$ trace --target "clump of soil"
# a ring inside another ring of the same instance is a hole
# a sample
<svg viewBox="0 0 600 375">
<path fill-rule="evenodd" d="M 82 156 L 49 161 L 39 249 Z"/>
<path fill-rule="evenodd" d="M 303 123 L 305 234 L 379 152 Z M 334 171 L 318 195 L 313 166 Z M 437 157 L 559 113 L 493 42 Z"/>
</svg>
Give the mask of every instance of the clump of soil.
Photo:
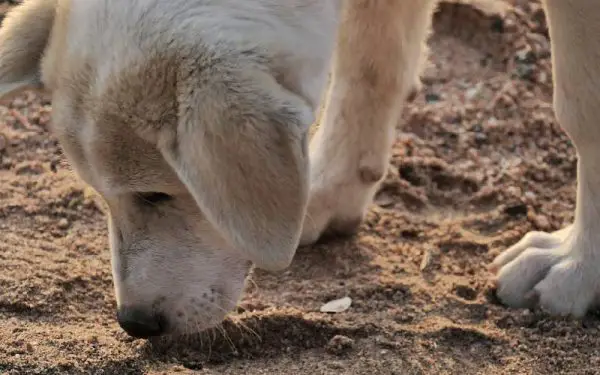
<svg viewBox="0 0 600 375">
<path fill-rule="evenodd" d="M 581 321 L 567 321 L 524 310 L 511 310 L 497 304 L 490 290 L 486 265 L 501 251 L 531 230 L 555 230 L 571 222 L 575 203 L 575 150 L 552 115 L 550 55 L 547 27 L 539 1 L 502 2 L 509 9 L 500 15 L 495 7 L 476 8 L 483 1 L 444 2 L 436 15 L 430 63 L 424 74 L 424 91 L 405 109 L 386 179 L 357 236 L 300 249 L 292 266 L 281 274 L 256 273 L 240 308 L 222 327 L 199 336 L 175 340 L 131 340 L 116 325 L 105 218 L 89 192 L 70 171 L 55 139 L 47 130 L 51 106 L 32 94 L 23 95 L 0 109 L 0 371 L 5 374 L 532 374 L 594 374 L 600 366 L 600 320 L 594 314 Z M 354 302 L 347 311 L 337 314 L 320 313 L 319 307 L 330 300 L 350 296 Z"/>
</svg>

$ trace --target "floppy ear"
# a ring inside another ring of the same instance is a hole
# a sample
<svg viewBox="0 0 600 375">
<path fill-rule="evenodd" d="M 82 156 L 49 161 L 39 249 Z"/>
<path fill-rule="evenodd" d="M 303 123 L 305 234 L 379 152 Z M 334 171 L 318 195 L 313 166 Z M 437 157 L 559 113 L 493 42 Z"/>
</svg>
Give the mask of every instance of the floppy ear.
<svg viewBox="0 0 600 375">
<path fill-rule="evenodd" d="M 179 80 L 179 121 L 176 133 L 162 140 L 160 148 L 164 156 L 188 188 L 207 218 L 229 243 L 260 268 L 273 271 L 284 269 L 289 266 L 297 248 L 308 197 L 308 175 L 307 134 L 313 115 L 311 109 L 297 96 L 283 88 L 271 75 L 261 71 L 228 72 L 210 71 L 198 77 Z"/>
<path fill-rule="evenodd" d="M 26 89 L 42 89 L 40 69 L 41 60 L 48 42 L 55 16 L 56 0 L 26 0 L 20 5 L 16 6 L 8 12 L 0 28 L 0 99 L 4 99 L 17 94 Z"/>
</svg>

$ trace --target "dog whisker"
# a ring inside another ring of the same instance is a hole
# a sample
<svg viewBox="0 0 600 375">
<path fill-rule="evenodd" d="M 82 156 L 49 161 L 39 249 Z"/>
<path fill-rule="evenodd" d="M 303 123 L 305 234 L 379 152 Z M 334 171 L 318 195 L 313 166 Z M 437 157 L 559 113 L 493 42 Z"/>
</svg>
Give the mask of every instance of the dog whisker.
<svg viewBox="0 0 600 375">
<path fill-rule="evenodd" d="M 262 341 L 262 337 L 254 330 L 243 322 L 242 320 L 236 318 L 236 322 L 231 322 L 239 329 L 243 329 L 247 331 L 249 333 L 253 335 L 260 341 Z M 223 293 L 218 293 L 219 296 L 229 302 L 234 302 L 234 301 L 222 294 Z M 209 301 L 208 302 L 208 303 L 221 310 L 225 312 L 225 309 Z M 229 311 L 225 313 L 229 314 Z"/>
</svg>

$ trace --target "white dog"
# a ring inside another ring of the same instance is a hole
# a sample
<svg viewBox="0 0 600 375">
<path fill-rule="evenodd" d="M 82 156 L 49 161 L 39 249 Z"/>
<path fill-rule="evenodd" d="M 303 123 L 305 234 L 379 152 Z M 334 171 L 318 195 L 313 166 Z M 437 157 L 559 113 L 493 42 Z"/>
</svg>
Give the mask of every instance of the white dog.
<svg viewBox="0 0 600 375">
<path fill-rule="evenodd" d="M 207 328 L 216 324 L 235 306 L 251 266 L 277 271 L 288 267 L 298 245 L 314 243 L 325 231 L 352 232 L 360 222 L 386 170 L 395 127 L 405 99 L 416 91 L 435 0 L 52 0 L 27 0 L 8 14 L 0 30 L 0 95 L 5 97 L 33 87 L 53 93 L 53 129 L 77 174 L 102 195 L 110 209 L 110 239 L 119 324 L 132 336 L 145 337 Z M 600 170 L 596 163 L 600 137 L 600 55 L 600 5 L 594 0 L 545 0 L 553 51 L 556 115 L 579 151 L 578 198 L 574 225 L 555 234 L 531 233 L 496 259 L 492 265 L 498 272 L 498 296 L 511 307 L 537 304 L 555 314 L 581 316 L 596 303 L 600 285 L 600 251 L 597 247 L 600 229 Z M 327 99 L 323 122 L 308 149 L 308 132 L 325 86 L 333 56 L 332 86 Z"/>
</svg>

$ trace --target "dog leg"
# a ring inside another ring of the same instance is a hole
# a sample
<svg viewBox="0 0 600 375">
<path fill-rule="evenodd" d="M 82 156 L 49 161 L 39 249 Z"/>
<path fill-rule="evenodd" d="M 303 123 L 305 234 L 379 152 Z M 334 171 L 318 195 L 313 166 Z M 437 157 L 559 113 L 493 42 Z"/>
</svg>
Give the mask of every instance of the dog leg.
<svg viewBox="0 0 600 375">
<path fill-rule="evenodd" d="M 581 317 L 592 307 L 597 304 L 600 291 L 600 163 L 600 48 L 600 8 L 596 0 L 546 0 L 545 5 L 549 24 L 552 47 L 554 74 L 554 105 L 557 118 L 575 145 L 578 155 L 578 184 L 574 224 L 556 233 L 531 232 L 515 245 L 496 258 L 492 265 L 497 271 L 497 294 L 502 301 L 513 307 L 533 307 L 537 305 L 550 313 L 557 315 Z"/>
<path fill-rule="evenodd" d="M 333 66 L 332 81 L 320 127 L 312 140 L 310 153 L 311 165 L 309 206 L 304 223 L 301 244 L 305 245 L 315 242 L 325 233 L 350 234 L 358 227 L 381 181 L 385 177 L 391 147 L 404 100 L 414 95 L 419 86 L 418 74 L 425 54 L 425 42 L 436 0 L 351 0 L 344 3 Z"/>
</svg>

